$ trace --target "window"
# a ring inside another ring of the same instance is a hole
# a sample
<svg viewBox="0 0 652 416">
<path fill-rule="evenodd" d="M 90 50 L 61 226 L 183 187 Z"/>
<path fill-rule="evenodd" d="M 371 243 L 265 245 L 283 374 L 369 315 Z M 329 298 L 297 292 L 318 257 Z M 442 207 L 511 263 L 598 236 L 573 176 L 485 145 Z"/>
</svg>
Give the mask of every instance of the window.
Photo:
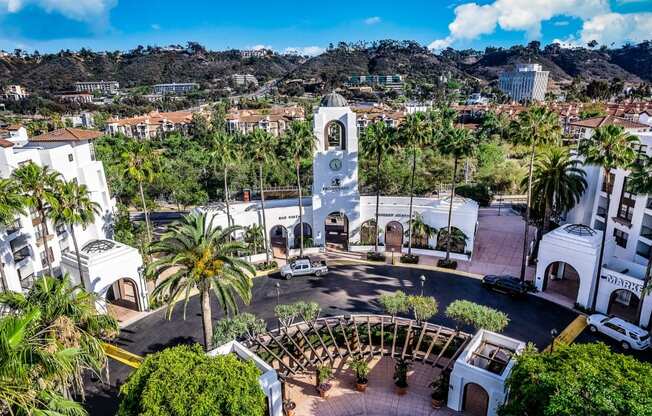
<svg viewBox="0 0 652 416">
<path fill-rule="evenodd" d="M 604 172 L 603 177 L 602 188 L 602 192 L 605 192 L 611 194 L 613 190 L 613 186 L 615 179 L 615 174 L 611 173 L 610 173 L 608 179 L 606 173 L 607 172 Z"/>
<path fill-rule="evenodd" d="M 622 328 L 610 322 L 609 322 L 605 324 L 605 328 L 606 327 L 620 333 L 624 335 L 626 334 L 626 331 Z"/>
<path fill-rule="evenodd" d="M 63 234 L 67 231 L 66 228 L 65 224 L 61 223 L 60 223 L 55 226 L 55 228 L 57 236 L 61 236 Z"/>
<path fill-rule="evenodd" d="M 616 244 L 621 247 L 626 248 L 627 244 L 628 236 L 628 234 L 620 230 L 616 229 L 614 229 L 614 233 L 613 234 L 615 238 Z"/>
<path fill-rule="evenodd" d="M 70 154 L 68 154 L 68 158 L 69 162 L 73 162 L 74 161 L 74 157 L 72 153 Z"/>
<path fill-rule="evenodd" d="M 629 186 L 628 182 L 628 178 L 625 178 L 623 184 L 623 188 L 620 200 L 620 203 L 617 215 L 617 218 L 621 219 L 627 222 L 627 223 L 631 223 L 632 218 L 636 200 L 636 194 L 629 192 L 628 188 Z"/>
<path fill-rule="evenodd" d="M 40 254 L 41 261 L 42 265 L 43 268 L 47 267 L 48 262 L 47 264 L 46 252 L 44 251 L 43 250 Z M 52 248 L 49 248 L 49 258 L 50 262 L 53 262 L 54 261 L 54 257 L 53 253 Z"/>
<path fill-rule="evenodd" d="M 6 233 L 9 235 L 13 234 L 19 231 L 21 231 L 20 230 L 22 226 L 19 218 L 16 218 L 13 222 L 9 223 L 6 227 Z"/>
<path fill-rule="evenodd" d="M 345 148 L 344 126 L 340 122 L 336 121 L 331 121 L 326 127 L 327 145 L 329 149 L 342 150 L 346 149 Z"/>
</svg>

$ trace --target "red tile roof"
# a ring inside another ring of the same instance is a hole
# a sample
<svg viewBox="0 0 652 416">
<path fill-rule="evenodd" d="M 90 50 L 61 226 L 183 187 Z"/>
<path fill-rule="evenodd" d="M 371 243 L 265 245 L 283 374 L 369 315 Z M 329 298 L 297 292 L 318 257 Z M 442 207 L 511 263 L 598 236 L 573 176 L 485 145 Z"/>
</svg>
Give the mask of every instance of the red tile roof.
<svg viewBox="0 0 652 416">
<path fill-rule="evenodd" d="M 607 125 L 613 125 L 620 126 L 624 128 L 629 128 L 633 129 L 640 128 L 649 128 L 650 126 L 630 120 L 610 115 L 606 115 L 608 116 L 603 116 L 590 118 L 582 120 L 578 120 L 570 123 L 571 125 L 580 127 L 595 128 Z"/>
<path fill-rule="evenodd" d="M 15 144 L 10 141 L 4 139 L 0 139 L 0 148 L 10 148 L 14 146 L 14 145 Z"/>
<path fill-rule="evenodd" d="M 55 142 L 78 141 L 92 140 L 102 136 L 101 132 L 93 130 L 88 130 L 73 128 L 62 128 L 33 137 L 28 140 L 31 142 Z"/>
</svg>

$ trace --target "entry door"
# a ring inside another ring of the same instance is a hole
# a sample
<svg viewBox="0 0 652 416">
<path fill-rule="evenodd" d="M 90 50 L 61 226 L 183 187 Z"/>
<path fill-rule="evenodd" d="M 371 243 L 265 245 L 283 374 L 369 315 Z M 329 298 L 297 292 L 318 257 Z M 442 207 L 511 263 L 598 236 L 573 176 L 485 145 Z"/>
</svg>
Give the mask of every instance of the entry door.
<svg viewBox="0 0 652 416">
<path fill-rule="evenodd" d="M 391 252 L 395 252 L 400 253 L 402 248 L 403 238 L 403 228 L 401 224 L 394 221 L 387 224 L 386 228 L 385 241 L 385 247 L 386 251 Z"/>
<path fill-rule="evenodd" d="M 465 387 L 463 408 L 465 415 L 474 416 L 486 416 L 487 414 L 489 400 L 488 393 L 480 385 L 473 383 L 468 383 Z"/>
</svg>

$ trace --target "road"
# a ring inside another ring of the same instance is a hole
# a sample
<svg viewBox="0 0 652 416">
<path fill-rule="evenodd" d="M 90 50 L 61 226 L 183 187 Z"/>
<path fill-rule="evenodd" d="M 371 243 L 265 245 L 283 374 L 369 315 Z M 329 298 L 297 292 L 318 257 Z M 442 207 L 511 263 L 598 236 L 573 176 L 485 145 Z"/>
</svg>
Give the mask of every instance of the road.
<svg viewBox="0 0 652 416">
<path fill-rule="evenodd" d="M 393 292 L 400 289 L 409 294 L 418 294 L 420 290 L 420 274 L 426 275 L 424 294 L 435 297 L 439 303 L 439 313 L 429 321 L 449 326 L 454 324 L 442 314 L 447 305 L 457 299 L 466 299 L 498 309 L 508 314 L 510 322 L 504 332 L 508 336 L 533 343 L 542 348 L 549 344 L 551 328 L 563 329 L 578 315 L 572 311 L 532 295 L 526 299 L 516 300 L 506 296 L 489 292 L 481 287 L 479 280 L 446 273 L 407 268 L 387 266 L 356 265 L 334 267 L 326 277 L 301 277 L 287 282 L 276 276 L 255 278 L 252 305 L 242 307 L 242 311 L 252 312 L 267 320 L 270 327 L 276 325 L 272 312 L 277 302 L 276 283 L 280 284 L 280 303 L 290 303 L 302 300 L 316 301 L 322 306 L 323 314 L 332 315 L 360 312 L 382 312 L 377 300 L 381 294 Z M 202 342 L 202 333 L 199 302 L 195 296 L 188 304 L 187 319 L 183 320 L 182 304 L 177 306 L 170 321 L 165 318 L 165 311 L 160 310 L 123 329 L 117 343 L 121 347 L 140 355 L 156 352 L 171 346 L 188 343 Z M 115 385 L 124 381 L 131 371 L 128 367 L 111 361 L 109 386 L 93 383 L 87 390 L 87 405 L 91 415 L 114 415 L 117 405 Z M 213 319 L 218 321 L 223 315 L 213 298 Z"/>
</svg>

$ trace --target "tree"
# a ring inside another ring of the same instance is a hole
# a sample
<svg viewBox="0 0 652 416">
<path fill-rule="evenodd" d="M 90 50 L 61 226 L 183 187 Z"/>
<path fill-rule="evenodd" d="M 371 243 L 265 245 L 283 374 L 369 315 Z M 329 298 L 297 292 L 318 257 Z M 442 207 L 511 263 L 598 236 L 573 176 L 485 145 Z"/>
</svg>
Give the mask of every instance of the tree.
<svg viewBox="0 0 652 416">
<path fill-rule="evenodd" d="M 374 224 L 375 228 L 374 252 L 378 252 L 379 235 L 377 224 L 379 224 L 379 208 L 381 169 L 382 158 L 396 146 L 396 129 L 390 126 L 385 121 L 378 121 L 368 126 L 365 130 L 360 143 L 362 152 L 371 159 L 375 159 L 376 167 L 376 199 L 375 220 Z"/>
<path fill-rule="evenodd" d="M 532 106 L 526 111 L 519 114 L 517 120 L 514 121 L 510 127 L 512 140 L 517 144 L 525 145 L 530 147 L 528 171 L 527 202 L 525 216 L 525 226 L 522 259 L 520 275 L 520 280 L 525 280 L 525 276 L 528 259 L 530 216 L 532 198 L 532 178 L 533 168 L 537 147 L 546 144 L 554 143 L 558 142 L 561 136 L 561 129 L 558 115 L 552 111 L 540 106 Z"/>
<path fill-rule="evenodd" d="M 252 255 L 260 253 L 264 250 L 265 244 L 262 227 L 257 224 L 253 224 L 244 228 L 245 230 L 243 239 L 246 244 L 248 252 Z"/>
<path fill-rule="evenodd" d="M 440 229 L 438 237 L 437 250 L 443 250 L 449 247 L 461 248 L 462 251 L 457 250 L 454 252 L 463 252 L 464 247 L 466 246 L 466 242 L 468 238 L 465 233 L 461 230 L 453 226 L 449 235 L 448 229 Z"/>
<path fill-rule="evenodd" d="M 143 187 L 144 182 L 152 182 L 154 178 L 154 166 L 152 156 L 152 151 L 149 145 L 143 142 L 135 141 L 130 141 L 126 151 L 121 154 L 122 161 L 125 165 L 125 170 L 124 174 L 137 182 L 143 210 L 148 238 L 148 242 L 151 242 L 152 237 L 151 232 L 151 227 Z"/>
<path fill-rule="evenodd" d="M 169 318 L 175 305 L 180 298 L 184 296 L 184 320 L 191 290 L 195 289 L 199 291 L 201 303 L 204 344 L 208 351 L 212 341 L 212 325 L 210 295 L 211 288 L 216 296 L 226 315 L 238 310 L 236 295 L 246 303 L 251 301 L 252 276 L 256 273 L 251 265 L 237 257 L 238 252 L 247 249 L 243 243 L 230 240 L 230 235 L 241 228 L 236 226 L 225 228 L 213 227 L 212 219 L 208 222 L 206 213 L 199 214 L 193 213 L 174 223 L 163 237 L 149 248 L 149 252 L 158 258 L 147 266 L 146 276 L 162 279 L 152 293 L 153 298 L 167 302 Z"/>
<path fill-rule="evenodd" d="M 637 194 L 646 194 L 652 197 L 652 157 L 641 154 L 636 164 L 632 164 L 631 171 L 627 181 L 630 192 Z M 651 289 L 652 273 L 652 247 L 648 252 L 648 262 L 644 279 L 642 292 L 637 311 L 637 318 L 640 319 L 642 310 L 646 295 L 648 295 Z"/>
<path fill-rule="evenodd" d="M 92 201 L 86 185 L 80 185 L 74 182 L 62 182 L 55 191 L 58 204 L 50 210 L 49 215 L 54 224 L 62 223 L 67 225 L 72 238 L 78 266 L 79 277 L 83 283 L 83 275 L 80 254 L 74 227 L 79 226 L 84 227 L 95 222 L 95 215 L 100 213 L 100 206 L 96 202 Z"/>
<path fill-rule="evenodd" d="M 533 201 L 533 207 L 535 211 L 542 212 L 543 220 L 542 233 L 549 231 L 552 214 L 560 214 L 571 210 L 580 200 L 587 186 L 585 178 L 586 172 L 581 168 L 582 162 L 573 158 L 567 148 L 555 146 L 545 148 L 542 153 L 538 155 L 533 168 L 532 190 L 536 197 Z"/>
<path fill-rule="evenodd" d="M 232 225 L 230 210 L 228 179 L 229 170 L 239 161 L 240 148 L 234 136 L 220 131 L 212 135 L 211 148 L 210 157 L 214 165 L 215 172 L 221 168 L 223 172 L 224 200 L 226 209 L 228 226 Z"/>
<path fill-rule="evenodd" d="M 48 213 L 51 208 L 56 208 L 58 201 L 56 197 L 56 191 L 61 181 L 61 175 L 57 172 L 53 171 L 46 166 L 41 167 L 30 161 L 30 162 L 16 169 L 12 174 L 12 178 L 17 181 L 18 186 L 27 205 L 28 206 L 35 209 L 39 216 L 41 232 L 41 237 L 45 251 L 45 256 L 48 269 L 49 275 L 53 275 L 52 260 L 48 240 L 49 236 L 47 222 Z"/>
<path fill-rule="evenodd" d="M 120 392 L 121 400 L 118 412 L 119 416 L 169 415 L 174 416 L 213 415 L 239 415 L 264 416 L 266 409 L 266 399 L 258 380 L 260 372 L 251 360 L 242 360 L 233 354 L 213 356 L 206 355 L 198 345 L 190 346 L 183 345 L 166 349 L 161 352 L 148 355 L 140 366 L 122 387 Z"/>
<path fill-rule="evenodd" d="M 26 215 L 25 208 L 26 202 L 15 180 L 0 178 L 0 227 L 5 228 L 5 229 L 20 215 Z M 7 286 L 7 280 L 4 268 L 4 263 L 2 258 L 0 258 L 0 289 L 6 290 Z"/>
<path fill-rule="evenodd" d="M 259 182 L 263 223 L 263 230 L 265 246 L 266 261 L 268 264 L 270 260 L 269 253 L 269 245 L 267 228 L 266 223 L 265 200 L 264 193 L 264 175 L 263 177 L 264 168 L 274 162 L 275 156 L 276 138 L 269 133 L 260 129 L 255 129 L 248 138 L 248 152 L 252 157 L 254 162 L 258 164 L 259 176 Z"/>
<path fill-rule="evenodd" d="M 437 313 L 438 309 L 438 303 L 434 297 L 424 296 L 417 296 L 413 295 L 408 297 L 408 302 L 409 306 L 413 313 L 415 320 L 420 323 L 421 322 L 429 319 Z"/>
<path fill-rule="evenodd" d="M 427 224 L 424 219 L 422 214 L 416 213 L 414 217 L 408 224 L 409 229 L 404 232 L 408 238 L 411 233 L 413 239 L 420 241 L 424 247 L 417 247 L 420 248 L 429 248 L 428 240 L 437 234 L 437 229 Z"/>
<path fill-rule="evenodd" d="M 265 321 L 250 313 L 241 313 L 231 318 L 228 317 L 220 319 L 214 327 L 213 340 L 213 345 L 220 346 L 228 342 L 244 337 L 253 340 L 256 336 L 265 332 L 267 328 Z"/>
<path fill-rule="evenodd" d="M 313 133 L 312 128 L 309 122 L 305 121 L 293 121 L 286 132 L 285 140 L 283 140 L 283 150 L 292 160 L 294 164 L 298 189 L 299 205 L 300 241 L 300 256 L 303 256 L 304 239 L 303 207 L 300 168 L 303 159 L 310 158 L 313 154 L 316 147 L 317 140 Z"/>
<path fill-rule="evenodd" d="M 456 326 L 459 331 L 459 326 L 466 325 L 473 326 L 475 330 L 483 329 L 495 332 L 502 332 L 509 322 L 508 316 L 504 313 L 489 307 L 481 305 L 465 300 L 457 300 L 448 305 L 445 311 L 446 316 L 456 322 Z"/>
<path fill-rule="evenodd" d="M 643 363 L 628 355 L 614 353 L 603 343 L 581 343 L 568 345 L 560 344 L 551 352 L 540 353 L 531 345 L 523 352 L 515 357 L 516 362 L 506 382 L 506 387 L 509 391 L 509 399 L 499 410 L 498 414 L 502 416 L 545 416 L 549 415 L 564 416 L 622 416 L 649 415 L 652 408 L 652 365 Z"/>
<path fill-rule="evenodd" d="M 588 139 L 582 140 L 579 145 L 579 152 L 585 159 L 584 164 L 589 165 L 599 166 L 605 171 L 604 180 L 604 186 L 607 196 L 607 201 L 605 221 L 605 226 L 603 230 L 599 257 L 598 262 L 598 270 L 596 283 L 592 299 L 591 310 L 595 309 L 603 262 L 609 213 L 610 209 L 612 188 L 611 177 L 611 171 L 618 169 L 624 169 L 630 166 L 637 158 L 637 153 L 634 149 L 634 145 L 639 143 L 638 138 L 626 132 L 622 127 L 613 125 L 604 126 L 596 128 L 594 134 Z"/>
<path fill-rule="evenodd" d="M 406 313 L 409 309 L 408 297 L 403 291 L 397 291 L 392 294 L 383 294 L 379 297 L 379 301 L 385 312 L 389 314 L 394 318 L 398 313 Z"/>
<path fill-rule="evenodd" d="M 442 138 L 439 143 L 440 151 L 445 155 L 451 156 L 454 161 L 453 173 L 451 183 L 451 191 L 448 216 L 448 224 L 447 229 L 449 234 L 451 233 L 452 219 L 452 213 L 455 194 L 455 189 L 458 163 L 460 159 L 465 159 L 475 154 L 478 144 L 476 136 L 468 130 L 464 128 L 450 128 L 445 131 Z M 445 262 L 450 262 L 451 239 L 449 238 L 446 245 L 446 253 Z"/>
<path fill-rule="evenodd" d="M 414 189 L 414 181 L 416 169 L 416 160 L 418 151 L 432 141 L 432 131 L 431 126 L 424 113 L 419 112 L 408 115 L 405 120 L 400 126 L 399 131 L 399 136 L 401 141 L 404 146 L 408 147 L 412 155 L 412 160 L 410 182 L 410 203 L 408 220 L 412 220 Z M 408 255 L 411 255 L 412 247 L 412 237 L 411 232 L 408 241 Z"/>
</svg>

